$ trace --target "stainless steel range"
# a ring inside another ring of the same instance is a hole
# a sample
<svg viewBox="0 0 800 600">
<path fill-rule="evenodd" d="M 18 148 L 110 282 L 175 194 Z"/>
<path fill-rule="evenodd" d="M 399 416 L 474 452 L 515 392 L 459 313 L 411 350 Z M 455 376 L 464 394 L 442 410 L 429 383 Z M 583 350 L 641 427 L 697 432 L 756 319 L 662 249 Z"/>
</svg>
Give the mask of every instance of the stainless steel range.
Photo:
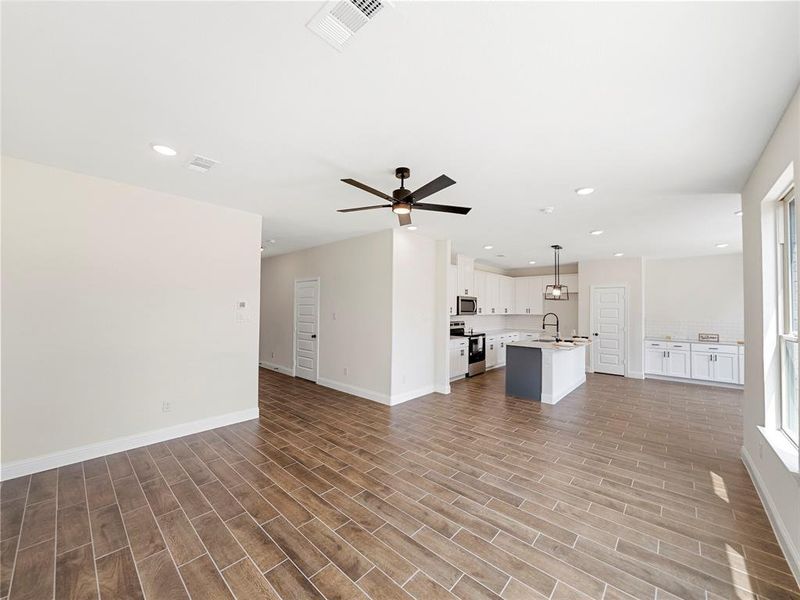
<svg viewBox="0 0 800 600">
<path fill-rule="evenodd" d="M 468 369 L 467 376 L 473 376 L 481 374 L 485 372 L 485 333 L 477 333 L 470 330 L 465 330 L 465 321 L 451 321 L 450 326 L 450 336 L 464 337 L 468 338 L 468 345 L 469 349 L 468 356 Z"/>
</svg>

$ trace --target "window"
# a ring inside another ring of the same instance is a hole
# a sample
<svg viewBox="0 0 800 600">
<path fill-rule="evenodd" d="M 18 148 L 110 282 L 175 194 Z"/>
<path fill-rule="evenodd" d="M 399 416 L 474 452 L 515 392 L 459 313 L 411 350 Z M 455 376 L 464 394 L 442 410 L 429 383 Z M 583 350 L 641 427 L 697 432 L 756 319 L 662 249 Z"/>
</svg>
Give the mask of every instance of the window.
<svg viewBox="0 0 800 600">
<path fill-rule="evenodd" d="M 779 210 L 778 221 L 780 227 L 779 236 L 779 263 L 780 267 L 779 288 L 779 297 L 781 301 L 779 325 L 779 334 L 781 358 L 781 403 L 780 426 L 782 430 L 796 445 L 800 445 L 800 408 L 798 404 L 798 355 L 798 278 L 797 219 L 795 193 L 793 188 L 778 203 Z"/>
</svg>

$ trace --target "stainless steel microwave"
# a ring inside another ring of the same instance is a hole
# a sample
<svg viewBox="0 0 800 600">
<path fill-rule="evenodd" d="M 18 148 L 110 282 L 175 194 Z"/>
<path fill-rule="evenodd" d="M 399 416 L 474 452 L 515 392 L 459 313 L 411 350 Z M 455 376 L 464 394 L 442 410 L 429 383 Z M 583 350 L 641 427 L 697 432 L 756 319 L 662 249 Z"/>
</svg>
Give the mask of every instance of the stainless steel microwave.
<svg viewBox="0 0 800 600">
<path fill-rule="evenodd" d="M 470 296 L 457 296 L 457 315 L 477 315 L 477 298 Z"/>
</svg>

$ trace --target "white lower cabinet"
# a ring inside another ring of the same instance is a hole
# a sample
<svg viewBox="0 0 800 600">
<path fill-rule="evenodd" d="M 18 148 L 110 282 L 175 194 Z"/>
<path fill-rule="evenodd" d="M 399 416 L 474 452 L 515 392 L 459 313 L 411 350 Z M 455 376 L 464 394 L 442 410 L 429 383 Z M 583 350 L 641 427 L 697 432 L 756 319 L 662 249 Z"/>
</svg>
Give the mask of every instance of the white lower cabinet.
<svg viewBox="0 0 800 600">
<path fill-rule="evenodd" d="M 691 377 L 691 364 L 689 344 L 658 341 L 646 341 L 645 346 L 645 370 L 646 374 L 686 378 Z"/>
<path fill-rule="evenodd" d="M 691 362 L 689 344 L 669 344 L 667 349 L 666 368 L 666 375 L 674 377 L 691 378 Z"/>
<path fill-rule="evenodd" d="M 464 340 L 459 340 L 451 341 L 450 346 L 449 360 L 450 372 L 450 379 L 462 377 L 468 372 L 469 359 L 468 352 L 468 343 L 465 338 Z"/>
<path fill-rule="evenodd" d="M 663 342 L 645 341 L 645 371 L 647 374 L 662 375 L 666 375 L 666 349 L 667 343 Z"/>
<path fill-rule="evenodd" d="M 498 345 L 497 336 L 490 336 L 486 338 L 485 345 L 485 361 L 487 369 L 497 366 L 497 347 Z"/>
<path fill-rule="evenodd" d="M 498 336 L 497 361 L 497 365 L 501 366 L 506 364 L 506 345 L 508 342 L 508 337 L 507 333 L 502 335 Z"/>
<path fill-rule="evenodd" d="M 723 383 L 741 383 L 740 374 L 743 352 L 743 348 L 727 344 L 705 344 L 682 342 L 674 342 L 645 340 L 645 373 L 649 375 L 657 375 L 680 378 L 690 378 L 698 380 Z"/>
<path fill-rule="evenodd" d="M 692 367 L 692 378 L 697 379 L 725 383 L 739 384 L 739 350 L 737 345 L 693 344 L 691 345 Z"/>
</svg>

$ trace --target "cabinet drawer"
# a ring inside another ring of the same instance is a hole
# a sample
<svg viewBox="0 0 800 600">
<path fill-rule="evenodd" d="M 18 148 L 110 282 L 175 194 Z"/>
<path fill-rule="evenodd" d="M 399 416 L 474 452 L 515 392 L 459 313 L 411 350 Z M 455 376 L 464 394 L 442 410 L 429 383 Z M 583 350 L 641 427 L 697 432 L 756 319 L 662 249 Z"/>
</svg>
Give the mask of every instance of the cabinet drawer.
<svg viewBox="0 0 800 600">
<path fill-rule="evenodd" d="M 654 341 L 646 340 L 645 343 L 645 347 L 648 348 L 667 348 L 667 342 L 661 341 Z"/>
<path fill-rule="evenodd" d="M 694 352 L 706 352 L 716 354 L 738 354 L 738 349 L 737 345 L 713 344 L 705 344 L 691 343 L 691 350 Z"/>
<path fill-rule="evenodd" d="M 687 350 L 687 352 L 690 348 L 690 344 L 688 343 L 678 343 L 668 342 L 667 344 L 667 348 L 670 349 L 678 349 Z"/>
</svg>

